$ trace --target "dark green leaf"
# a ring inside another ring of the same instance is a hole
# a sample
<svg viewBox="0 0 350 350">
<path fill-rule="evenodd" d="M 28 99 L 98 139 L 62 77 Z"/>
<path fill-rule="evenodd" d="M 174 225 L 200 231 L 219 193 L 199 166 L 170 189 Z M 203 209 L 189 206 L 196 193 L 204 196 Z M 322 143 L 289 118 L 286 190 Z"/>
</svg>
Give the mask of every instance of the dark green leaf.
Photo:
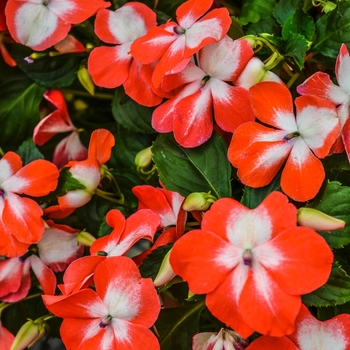
<svg viewBox="0 0 350 350">
<path fill-rule="evenodd" d="M 257 35 L 263 33 L 268 33 L 277 37 L 279 36 L 281 31 L 275 19 L 271 18 L 267 19 L 261 20 L 259 22 L 255 23 L 251 23 L 248 25 L 246 30 L 246 34 L 250 34 Z"/>
<path fill-rule="evenodd" d="M 1 130 L 0 147 L 7 147 L 11 145 L 17 145 L 27 138 L 32 137 L 34 128 L 40 120 L 38 107 L 43 95 L 45 89 L 23 75 L 19 70 L 6 68 L 12 70 L 13 74 L 1 81 L 0 86 L 0 116 Z"/>
<path fill-rule="evenodd" d="M 20 45 L 11 45 L 11 54 L 16 61 L 19 67 L 25 74 L 38 83 L 48 88 L 59 88 L 68 86 L 75 80 L 77 72 L 83 58 L 85 58 L 86 54 L 70 54 L 51 56 L 44 53 L 42 57 L 31 60 L 26 58 L 31 54 L 32 50 Z"/>
<path fill-rule="evenodd" d="M 338 249 L 350 243 L 350 187 L 343 186 L 338 182 L 329 182 L 326 186 L 323 192 L 319 194 L 313 202 L 308 205 L 329 215 L 345 221 L 346 223 L 345 227 L 342 229 L 329 232 L 320 232 L 327 242 L 332 248 Z"/>
<path fill-rule="evenodd" d="M 269 19 L 272 15 L 273 8 L 275 4 L 275 0 L 267 0 L 263 1 L 259 0 L 246 0 L 243 4 L 241 14 L 239 18 L 240 22 L 244 25 L 251 23 L 256 23 L 262 19 Z"/>
<path fill-rule="evenodd" d="M 314 35 L 315 31 L 315 25 L 313 19 L 300 8 L 299 8 L 285 21 L 282 32 L 283 38 L 287 39 L 293 36 L 293 34 L 299 34 L 305 37 L 309 41 L 311 41 Z"/>
<path fill-rule="evenodd" d="M 287 19 L 288 18 L 293 15 L 296 10 L 300 7 L 301 0 L 282 0 L 278 2 L 274 8 L 273 13 L 274 16 L 277 20 L 280 25 L 283 25 Z"/>
<path fill-rule="evenodd" d="M 161 265 L 165 256 L 172 247 L 174 243 L 171 243 L 166 245 L 158 247 L 158 248 L 154 250 L 144 259 L 142 263 L 139 267 L 141 275 L 144 278 L 150 278 L 154 279 L 158 273 Z"/>
<path fill-rule="evenodd" d="M 244 34 L 241 24 L 237 18 L 233 16 L 231 16 L 232 23 L 228 32 L 227 35 L 233 39 L 237 39 L 243 36 Z"/>
<path fill-rule="evenodd" d="M 225 142 L 215 131 L 211 138 L 204 144 L 195 148 L 184 148 L 178 145 L 171 134 L 161 134 L 154 143 L 152 148 L 153 158 L 160 176 L 160 180 L 168 190 L 175 191 L 186 197 L 193 192 L 206 192 L 211 191 L 211 194 L 218 198 L 223 197 L 231 197 L 231 187 L 230 183 L 231 167 L 227 157 L 227 147 Z"/>
<path fill-rule="evenodd" d="M 19 147 L 16 152 L 21 158 L 23 163 L 23 165 L 25 165 L 35 160 L 40 159 L 44 159 L 44 157 L 40 151 L 38 149 L 32 139 L 27 139 L 29 140 L 24 141 Z"/>
<path fill-rule="evenodd" d="M 303 68 L 304 64 L 304 60 L 307 52 L 310 46 L 310 42 L 306 40 L 304 36 L 299 34 L 291 34 L 289 38 L 286 40 L 285 51 L 284 56 L 293 58 L 295 62 L 301 70 Z"/>
<path fill-rule="evenodd" d="M 80 189 L 85 189 L 86 187 L 82 184 L 76 179 L 75 179 L 69 171 L 69 168 L 63 168 L 60 172 L 59 180 L 57 188 L 59 194 L 57 195 L 61 196 L 65 194 L 69 191 Z"/>
<path fill-rule="evenodd" d="M 101 223 L 99 227 L 98 233 L 98 237 L 102 237 L 110 234 L 113 230 L 106 222 L 106 217 L 104 217 L 102 222 Z"/>
<path fill-rule="evenodd" d="M 125 128 L 134 132 L 143 133 L 153 133 L 155 132 L 151 125 L 151 123 L 153 108 L 142 106 L 138 104 L 125 94 L 123 88 L 117 88 L 112 103 L 112 110 L 115 120 Z"/>
<path fill-rule="evenodd" d="M 192 338 L 195 333 L 198 332 L 198 320 L 201 312 L 205 306 L 203 300 L 193 305 L 180 308 L 170 308 L 161 310 L 160 314 L 156 323 L 156 327 L 160 335 L 160 344 L 162 350 L 192 350 Z"/>
<path fill-rule="evenodd" d="M 309 306 L 323 307 L 330 306 L 340 305 L 350 301 L 350 278 L 345 271 L 341 268 L 337 262 L 335 262 L 332 269 L 331 274 L 326 284 L 321 287 L 315 291 L 309 294 L 302 296 L 303 303 Z"/>
<path fill-rule="evenodd" d="M 350 0 L 346 0 L 344 1 L 338 1 L 337 6 L 333 11 L 327 13 L 316 22 L 316 29 L 317 37 L 312 48 L 313 51 L 319 52 L 326 56 L 336 58 L 339 52 L 341 44 L 344 43 L 350 48 Z"/>
<path fill-rule="evenodd" d="M 279 172 L 279 174 L 273 179 L 269 185 L 259 188 L 253 188 L 246 186 L 245 186 L 243 195 L 241 201 L 242 204 L 251 209 L 253 209 L 257 207 L 271 192 L 276 191 L 280 191 L 280 182 L 281 172 Z"/>
<path fill-rule="evenodd" d="M 112 150 L 112 155 L 109 164 L 113 167 L 120 169 L 128 169 L 136 172 L 136 168 L 134 160 L 137 153 L 143 149 L 147 147 L 151 146 L 152 142 L 154 138 L 147 134 L 139 134 L 125 129 L 120 125 L 116 123 L 116 130 L 114 134 L 116 141 L 116 143 Z"/>
</svg>

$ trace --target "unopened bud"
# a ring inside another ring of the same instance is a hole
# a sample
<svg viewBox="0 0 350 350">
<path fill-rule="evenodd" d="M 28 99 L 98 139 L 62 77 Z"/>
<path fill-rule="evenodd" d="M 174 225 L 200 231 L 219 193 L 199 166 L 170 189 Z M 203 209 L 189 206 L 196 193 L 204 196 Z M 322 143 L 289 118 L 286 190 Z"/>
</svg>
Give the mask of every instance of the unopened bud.
<svg viewBox="0 0 350 350">
<path fill-rule="evenodd" d="M 80 82 L 87 91 L 93 96 L 94 96 L 95 92 L 95 86 L 89 73 L 87 69 L 88 68 L 83 67 L 81 68 L 80 68 L 77 75 Z"/>
<path fill-rule="evenodd" d="M 243 39 L 247 41 L 251 47 L 252 49 L 256 48 L 257 44 L 257 40 L 258 41 L 260 40 L 254 35 L 250 35 L 252 34 L 248 35 L 247 35 L 240 38 L 241 40 Z"/>
<path fill-rule="evenodd" d="M 28 347 L 33 345 L 41 339 L 45 335 L 47 326 L 46 327 L 46 323 L 41 323 L 43 322 L 37 323 L 35 321 L 28 319 L 28 321 L 21 327 L 16 335 L 14 340 L 11 346 L 10 350 L 22 350 Z"/>
<path fill-rule="evenodd" d="M 151 165 L 152 161 L 152 156 L 151 147 L 148 147 L 138 152 L 135 158 L 135 163 L 138 169 L 145 169 L 149 167 Z"/>
<path fill-rule="evenodd" d="M 89 233 L 85 231 L 82 231 L 78 233 L 77 238 L 78 243 L 83 245 L 86 246 L 90 246 L 93 244 L 96 239 L 94 236 Z"/>
<path fill-rule="evenodd" d="M 222 327 L 219 333 L 209 332 L 205 332 L 196 334 L 193 338 L 192 343 L 192 350 L 212 350 L 216 349 L 225 350 L 244 350 L 248 346 L 249 342 L 243 338 L 237 333 L 232 330 L 224 329 Z"/>
<path fill-rule="evenodd" d="M 170 256 L 171 252 L 171 248 L 164 257 L 161 266 L 157 275 L 153 282 L 154 286 L 157 287 L 163 285 L 171 280 L 175 275 L 174 271 L 173 271 L 169 261 Z"/>
<path fill-rule="evenodd" d="M 297 219 L 299 225 L 308 227 L 318 231 L 328 231 L 340 229 L 345 226 L 345 221 L 335 218 L 313 208 L 309 208 L 303 207 L 305 208 L 298 208 Z"/>
<path fill-rule="evenodd" d="M 216 197 L 212 196 L 210 193 L 198 192 L 194 192 L 189 195 L 185 200 L 183 204 L 183 210 L 188 211 L 203 211 L 207 210 L 210 206 L 210 205 L 216 201 Z"/>
</svg>

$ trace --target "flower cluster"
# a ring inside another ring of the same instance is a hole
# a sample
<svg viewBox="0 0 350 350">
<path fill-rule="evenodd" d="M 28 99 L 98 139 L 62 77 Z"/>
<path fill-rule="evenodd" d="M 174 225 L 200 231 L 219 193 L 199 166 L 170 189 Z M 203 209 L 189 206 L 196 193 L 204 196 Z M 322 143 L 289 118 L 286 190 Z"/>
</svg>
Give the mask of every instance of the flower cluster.
<svg viewBox="0 0 350 350">
<path fill-rule="evenodd" d="M 66 349 L 128 350 L 132 349 L 255 350 L 274 349 L 303 350 L 350 349 L 350 317 L 347 311 L 350 300 L 348 248 L 349 238 L 350 82 L 350 59 L 347 42 L 333 18 L 344 12 L 350 21 L 350 1 L 339 2 L 336 9 L 319 0 L 303 7 L 277 0 L 272 11 L 244 3 L 242 7 L 215 0 L 183 0 L 173 13 L 155 0 L 153 10 L 145 2 L 92 0 L 0 0 L 0 88 L 5 97 L 0 96 L 0 120 L 4 123 L 0 152 L 0 343 L 4 350 L 24 349 L 58 331 Z M 11 325 L 10 311 L 24 309 L 26 323 Z M 312 16 L 305 12 L 321 4 L 326 14 L 314 25 Z M 323 35 L 327 30 L 337 36 L 335 43 Z M 63 319 L 59 327 L 49 322 L 55 317 Z M 276 32 L 251 34 L 263 27 Z M 337 59 L 334 63 L 317 54 Z M 45 308 L 50 314 L 39 313 Z"/>
</svg>

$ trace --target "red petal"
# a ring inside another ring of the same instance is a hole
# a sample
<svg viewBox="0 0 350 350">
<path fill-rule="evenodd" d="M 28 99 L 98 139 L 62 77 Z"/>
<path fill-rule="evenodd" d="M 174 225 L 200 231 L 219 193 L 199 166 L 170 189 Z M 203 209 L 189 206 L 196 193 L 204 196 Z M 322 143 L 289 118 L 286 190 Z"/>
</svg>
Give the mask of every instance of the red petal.
<svg viewBox="0 0 350 350">
<path fill-rule="evenodd" d="M 297 346 L 292 343 L 287 337 L 279 337 L 263 336 L 253 341 L 246 349 L 247 350 L 271 350 L 275 349 L 275 350 L 279 349 L 288 350 L 300 350 Z"/>
<path fill-rule="evenodd" d="M 140 273 L 135 263 L 129 258 L 120 256 L 118 257 L 111 257 L 100 263 L 95 271 L 94 279 L 97 292 L 106 306 L 109 314 L 114 318 L 118 318 L 147 327 L 151 327 L 156 320 L 160 311 L 160 302 L 155 288 L 151 279 L 142 279 Z"/>
<path fill-rule="evenodd" d="M 117 45 L 119 46 L 110 47 L 104 46 L 93 49 L 88 58 L 88 70 L 95 84 L 102 87 L 109 88 L 114 88 L 120 86 L 127 80 L 132 59 L 132 56 L 128 53 L 130 44 Z"/>
<path fill-rule="evenodd" d="M 110 159 L 111 153 L 111 148 L 115 145 L 115 140 L 113 134 L 109 131 L 105 129 L 96 129 L 91 135 L 90 142 L 88 150 L 88 158 L 96 159 L 100 166 L 106 163 Z"/>
<path fill-rule="evenodd" d="M 15 153 L 10 151 L 11 152 L 8 152 L 1 158 L 0 163 L 0 180 L 1 184 L 6 180 L 12 176 L 19 170 L 21 169 L 22 165 L 22 161 L 19 155 Z"/>
<path fill-rule="evenodd" d="M 14 258 L 4 260 L 0 260 L 0 280 L 1 284 L 0 295 L 0 299 L 8 294 L 17 292 L 19 289 L 21 284 L 23 271 L 23 261 L 19 260 L 21 259 L 16 257 Z"/>
<path fill-rule="evenodd" d="M 250 88 L 251 100 L 251 104 L 254 112 L 258 119 L 264 123 L 289 132 L 293 132 L 297 131 L 297 127 L 293 111 L 293 105 L 291 93 L 286 86 L 275 82 L 260 82 Z"/>
<path fill-rule="evenodd" d="M 177 8 L 176 12 L 176 16 L 181 26 L 186 29 L 193 25 L 196 21 L 206 13 L 210 8 L 212 6 L 213 0 L 191 0 L 187 1 Z"/>
<path fill-rule="evenodd" d="M 14 175 L 10 178 L 2 183 L 2 187 L 5 191 L 14 192 L 21 194 L 23 193 L 28 195 L 37 197 L 46 195 L 50 192 L 56 189 L 58 181 L 59 173 L 57 167 L 52 163 L 48 161 L 39 159 L 40 160 L 35 160 L 29 163 L 22 168 Z"/>
<path fill-rule="evenodd" d="M 15 338 L 13 334 L 4 327 L 2 325 L 0 321 L 0 337 L 1 343 L 3 347 L 3 350 L 10 350 L 12 344 Z"/>
<path fill-rule="evenodd" d="M 65 38 L 56 44 L 54 46 L 57 51 L 61 54 L 72 53 L 77 53 L 86 52 L 84 45 L 80 42 L 73 36 L 69 34 Z"/>
<path fill-rule="evenodd" d="M 349 81 L 346 77 L 348 73 L 350 66 L 350 59 L 348 50 L 344 42 L 341 46 L 338 57 L 337 58 L 335 71 L 338 83 L 347 94 L 349 99 L 350 91 L 350 86 Z"/>
<path fill-rule="evenodd" d="M 325 172 L 321 161 L 315 157 L 306 144 L 301 138 L 298 138 L 293 147 L 282 173 L 281 180 L 281 188 L 288 196 L 297 201 L 303 202 L 311 199 L 315 197 L 319 190 L 325 177 Z"/>
<path fill-rule="evenodd" d="M 32 269 L 38 280 L 42 288 L 44 293 L 47 294 L 54 295 L 55 293 L 56 286 L 57 284 L 56 277 L 52 270 L 43 263 L 40 259 L 40 258 L 35 255 L 31 255 L 28 259 L 30 259 Z"/>
</svg>

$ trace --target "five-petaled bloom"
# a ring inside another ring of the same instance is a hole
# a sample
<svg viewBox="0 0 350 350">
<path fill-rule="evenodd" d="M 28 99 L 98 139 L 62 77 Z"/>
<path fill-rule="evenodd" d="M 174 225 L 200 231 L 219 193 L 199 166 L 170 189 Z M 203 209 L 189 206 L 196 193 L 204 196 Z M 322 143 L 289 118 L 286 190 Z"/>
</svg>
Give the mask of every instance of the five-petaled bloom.
<svg viewBox="0 0 350 350">
<path fill-rule="evenodd" d="M 64 319 L 60 329 L 60 333 L 67 350 L 86 349 L 95 349 L 99 350 L 114 349 L 122 350 L 139 349 L 160 350 L 157 338 L 148 328 L 152 326 L 157 319 L 160 309 L 160 303 L 151 279 L 141 278 L 138 268 L 130 258 L 120 256 L 106 259 L 97 266 L 94 276 L 95 291 L 90 289 L 82 289 L 68 296 L 56 296 L 42 295 L 46 308 L 57 316 Z"/>
<path fill-rule="evenodd" d="M 324 284 L 330 275 L 333 258 L 333 253 L 323 238 L 310 228 L 296 226 L 296 208 L 288 202 L 287 197 L 279 192 L 272 192 L 256 209 L 249 209 L 233 199 L 218 199 L 204 215 L 201 230 L 190 231 L 175 243 L 170 258 L 173 271 L 189 283 L 189 289 L 196 294 L 206 294 L 206 305 L 213 315 L 246 338 L 255 331 L 274 336 L 280 336 L 291 333 L 294 328 L 294 323 L 301 306 L 301 295 L 311 292 Z"/>
<path fill-rule="evenodd" d="M 325 173 L 322 163 L 318 158 L 323 158 L 327 156 L 338 135 L 340 127 L 335 107 L 330 101 L 314 96 L 303 96 L 296 98 L 295 102 L 297 114 L 295 118 L 293 110 L 293 103 L 291 94 L 287 87 L 275 82 L 262 82 L 253 86 L 250 90 L 252 107 L 255 114 L 260 121 L 270 127 L 254 122 L 247 122 L 236 129 L 229 147 L 228 157 L 233 166 L 238 168 L 237 175 L 244 184 L 251 187 L 261 187 L 269 184 L 285 162 L 281 177 L 281 188 L 288 196 L 297 201 L 306 201 L 315 197 L 319 190 L 325 177 Z"/>
</svg>

